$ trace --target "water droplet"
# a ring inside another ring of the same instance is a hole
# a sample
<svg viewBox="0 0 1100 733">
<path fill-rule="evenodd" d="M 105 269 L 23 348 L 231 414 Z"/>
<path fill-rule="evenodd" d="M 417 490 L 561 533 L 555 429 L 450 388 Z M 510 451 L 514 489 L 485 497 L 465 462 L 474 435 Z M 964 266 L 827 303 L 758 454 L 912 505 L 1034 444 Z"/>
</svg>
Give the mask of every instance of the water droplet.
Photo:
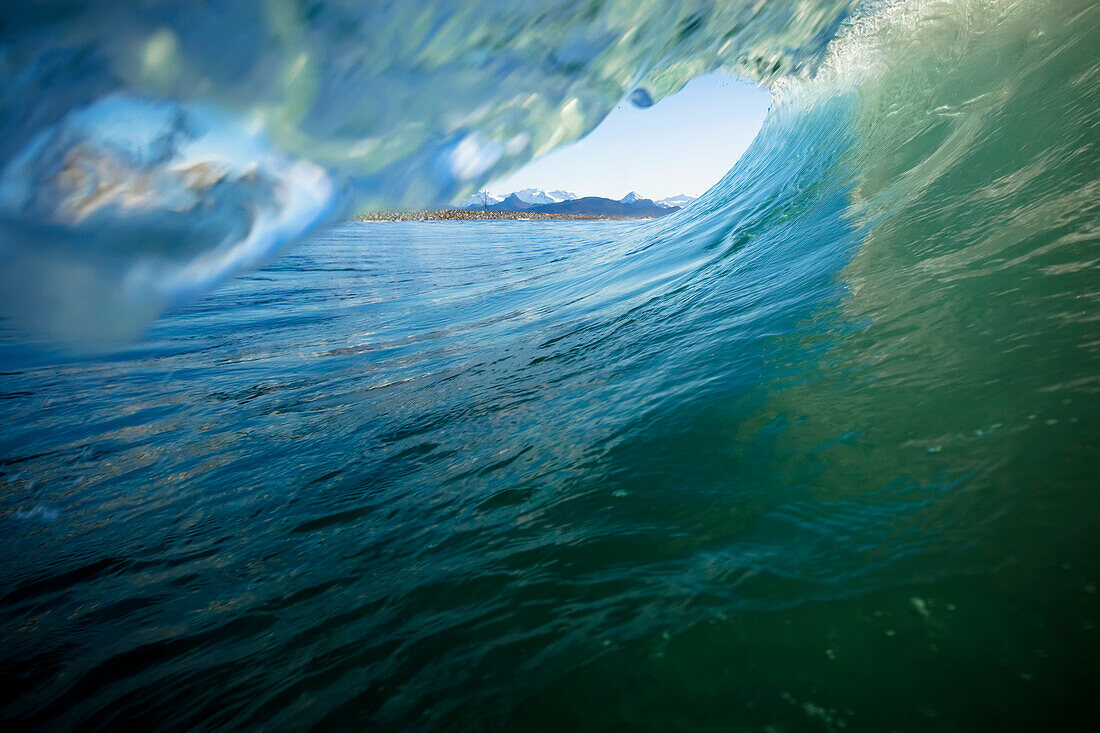
<svg viewBox="0 0 1100 733">
<path fill-rule="evenodd" d="M 629 100 L 635 107 L 642 108 L 646 108 L 651 107 L 654 103 L 652 96 L 646 89 L 640 87 L 633 90 L 629 96 Z"/>
</svg>

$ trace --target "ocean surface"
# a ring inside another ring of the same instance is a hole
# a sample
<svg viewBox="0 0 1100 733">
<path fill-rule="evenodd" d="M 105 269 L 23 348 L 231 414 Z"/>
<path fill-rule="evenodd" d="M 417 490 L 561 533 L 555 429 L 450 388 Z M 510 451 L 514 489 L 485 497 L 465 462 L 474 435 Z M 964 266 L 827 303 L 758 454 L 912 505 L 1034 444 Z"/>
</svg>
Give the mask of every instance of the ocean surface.
<svg viewBox="0 0 1100 733">
<path fill-rule="evenodd" d="M 0 13 L 0 705 L 0 720 L 9 729 L 186 729 L 958 731 L 1087 729 L 1094 720 L 1100 635 L 1100 5 L 1082 0 L 967 0 L 638 3 L 236 3 L 180 3 L 7 4 Z M 719 69 L 768 85 L 774 104 L 756 140 L 722 180 L 689 207 L 653 222 L 493 222 L 337 223 L 358 206 L 422 206 L 457 196 L 586 131 L 634 88 L 658 100 L 694 76 Z"/>
<path fill-rule="evenodd" d="M 1064 315 L 1014 311 L 1018 299 L 984 289 L 962 303 L 979 323 L 953 320 L 953 297 L 925 317 L 884 323 L 855 308 L 853 238 L 825 223 L 814 248 L 732 230 L 722 247 L 662 241 L 659 222 L 531 222 L 350 223 L 330 229 L 263 269 L 236 279 L 194 305 L 170 312 L 132 347 L 79 356 L 3 341 L 3 561 L 0 565 L 4 718 L 38 728 L 109 727 L 136 720 L 173 727 L 491 728 L 918 729 L 1026 728 L 1066 716 L 1092 699 L 1098 641 L 1095 403 L 1079 376 L 1093 364 L 1055 359 L 1066 346 L 1050 326 Z"/>
</svg>

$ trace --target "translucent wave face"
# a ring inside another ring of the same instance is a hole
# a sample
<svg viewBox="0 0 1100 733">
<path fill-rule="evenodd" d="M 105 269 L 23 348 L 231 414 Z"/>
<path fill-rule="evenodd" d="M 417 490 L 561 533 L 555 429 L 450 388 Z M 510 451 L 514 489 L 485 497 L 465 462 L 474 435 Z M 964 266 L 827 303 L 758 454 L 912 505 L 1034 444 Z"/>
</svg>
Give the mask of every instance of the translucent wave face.
<svg viewBox="0 0 1100 733">
<path fill-rule="evenodd" d="M 688 5 L 630 0 L 543 3 L 485 2 L 224 2 L 211 6 L 182 0 L 149 4 L 99 2 L 41 5 L 7 4 L 0 12 L 0 112 L 4 133 L 0 143 L 0 225 L 6 294 L 0 301 L 5 314 L 69 339 L 130 336 L 168 303 L 193 294 L 235 269 L 249 265 L 325 220 L 361 206 L 425 206 L 452 199 L 591 129 L 627 92 L 641 87 L 657 100 L 700 73 L 722 69 L 763 82 L 812 70 L 855 0 L 701 2 Z"/>
<path fill-rule="evenodd" d="M 82 341 L 129 337 L 164 306 L 203 291 L 230 272 L 253 265 L 282 244 L 323 221 L 333 209 L 334 187 L 325 172 L 314 164 L 272 151 L 256 138 L 210 110 L 171 103 L 153 103 L 115 95 L 77 111 L 38 135 L 0 174 L 0 225 L 5 263 L 1 301 L 4 311 L 39 329 Z"/>
</svg>

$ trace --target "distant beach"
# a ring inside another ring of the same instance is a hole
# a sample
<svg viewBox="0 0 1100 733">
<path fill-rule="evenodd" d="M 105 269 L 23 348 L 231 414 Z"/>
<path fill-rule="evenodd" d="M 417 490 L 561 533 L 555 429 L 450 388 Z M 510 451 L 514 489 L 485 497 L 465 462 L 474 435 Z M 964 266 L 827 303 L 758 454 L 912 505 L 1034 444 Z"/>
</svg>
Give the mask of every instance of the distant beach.
<svg viewBox="0 0 1100 733">
<path fill-rule="evenodd" d="M 454 209 L 445 209 L 441 210 L 385 211 L 365 213 L 355 217 L 353 221 L 372 221 L 383 222 L 406 221 L 497 220 L 645 220 L 653 217 L 638 217 L 589 214 L 564 214 L 533 212 Z"/>
</svg>

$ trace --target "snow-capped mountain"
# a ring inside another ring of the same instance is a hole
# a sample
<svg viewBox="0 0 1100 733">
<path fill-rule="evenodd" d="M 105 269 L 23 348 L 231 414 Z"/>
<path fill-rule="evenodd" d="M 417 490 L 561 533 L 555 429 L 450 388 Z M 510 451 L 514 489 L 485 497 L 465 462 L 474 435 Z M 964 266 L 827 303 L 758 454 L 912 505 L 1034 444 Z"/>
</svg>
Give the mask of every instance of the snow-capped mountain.
<svg viewBox="0 0 1100 733">
<path fill-rule="evenodd" d="M 535 188 L 529 188 L 503 195 L 482 191 L 467 197 L 457 204 L 460 208 L 475 209 L 494 207 L 509 210 L 522 210 L 532 206 L 547 205 L 579 200 L 577 195 L 570 191 L 560 190 L 546 191 Z M 679 195 L 653 201 L 632 190 L 625 196 L 617 200 L 621 204 L 632 205 L 640 203 L 674 209 L 685 206 L 696 198 L 692 196 Z M 612 199 L 600 199 L 610 201 Z"/>
<path fill-rule="evenodd" d="M 504 200 L 505 197 L 499 196 L 487 191 L 480 191 L 469 196 L 457 204 L 462 208 L 468 208 L 474 206 L 483 206 L 496 204 Z"/>
<path fill-rule="evenodd" d="M 678 195 L 654 201 L 656 204 L 669 207 L 683 207 L 695 200 L 696 197 L 685 195 Z"/>
<path fill-rule="evenodd" d="M 557 202 L 573 200 L 578 198 L 576 194 L 568 191 L 560 190 L 556 190 L 545 193 L 547 196 Z"/>
<path fill-rule="evenodd" d="M 657 205 L 671 208 L 674 207 L 682 207 L 695 200 L 696 197 L 682 194 L 654 201 Z M 650 200 L 634 191 L 632 191 L 618 201 L 625 203 L 633 203 L 639 201 Z"/>
<path fill-rule="evenodd" d="M 576 195 L 570 192 L 559 190 L 548 193 L 540 189 L 528 188 L 513 193 L 521 200 L 533 204 L 546 204 L 575 199 Z"/>
<path fill-rule="evenodd" d="M 544 204 L 553 202 L 545 192 L 539 189 L 531 188 L 527 188 L 512 193 L 520 200 L 532 204 Z"/>
<path fill-rule="evenodd" d="M 576 194 L 563 190 L 555 190 L 547 192 L 541 189 L 529 188 L 503 195 L 485 191 L 481 191 L 466 198 L 459 202 L 458 206 L 464 208 L 490 206 L 497 204 L 513 196 L 526 203 L 535 205 L 557 203 L 578 198 Z"/>
</svg>

